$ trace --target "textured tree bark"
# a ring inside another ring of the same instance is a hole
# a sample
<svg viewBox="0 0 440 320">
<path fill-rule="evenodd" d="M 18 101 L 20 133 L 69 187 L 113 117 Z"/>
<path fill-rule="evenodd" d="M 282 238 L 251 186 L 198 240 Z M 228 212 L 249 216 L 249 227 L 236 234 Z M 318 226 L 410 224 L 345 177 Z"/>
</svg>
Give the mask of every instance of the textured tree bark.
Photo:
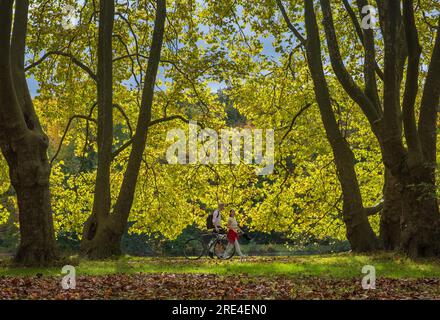
<svg viewBox="0 0 440 320">
<path fill-rule="evenodd" d="M 97 224 L 92 215 L 90 218 L 90 223 L 85 228 L 83 238 L 81 244 L 81 253 L 91 259 L 103 259 L 115 256 L 119 256 L 121 253 L 120 245 L 123 233 L 114 223 L 111 216 Z"/>
<path fill-rule="evenodd" d="M 48 140 L 46 136 L 34 131 L 27 131 L 21 140 L 11 143 L 2 143 L 2 151 L 7 161 L 9 168 L 11 183 L 16 192 L 19 212 L 20 240 L 20 244 L 15 260 L 20 263 L 27 265 L 44 265 L 49 264 L 56 259 L 57 255 L 55 241 L 50 198 L 49 180 L 50 176 L 50 166 L 46 153 L 48 145 Z"/>
<path fill-rule="evenodd" d="M 12 19 L 12 10 L 14 1 L 6 0 L 0 2 L 0 146 L 3 154 L 8 164 L 11 183 L 16 192 L 19 211 L 20 235 L 20 245 L 15 260 L 26 265 L 46 265 L 52 263 L 57 257 L 50 201 L 49 179 L 50 175 L 50 167 L 47 156 L 48 139 L 41 127 L 34 109 L 25 80 L 24 67 L 25 42 L 27 31 L 27 19 L 29 2 L 25 0 L 16 2 L 14 19 Z M 14 21 L 14 27 L 12 32 L 12 21 Z"/>
<path fill-rule="evenodd" d="M 18 170 L 20 175 L 31 173 L 35 178 L 30 179 L 25 184 L 21 181 L 13 184 L 17 194 L 19 214 L 20 236 L 20 245 L 15 260 L 20 263 L 27 265 L 45 265 L 53 261 L 57 258 L 57 253 L 55 243 L 54 231 L 51 211 L 49 185 L 49 177 L 48 164 L 46 160 L 46 163 L 40 163 L 37 168 L 30 170 Z"/>
<path fill-rule="evenodd" d="M 435 185 L 432 184 L 432 176 L 430 167 L 424 166 L 420 166 L 411 170 L 405 178 L 405 183 L 402 194 L 402 202 L 403 210 L 401 228 L 401 247 L 403 251 L 413 258 L 420 257 L 428 257 L 440 254 L 440 218 L 438 203 L 435 194 Z"/>
<path fill-rule="evenodd" d="M 400 244 L 400 234 L 402 211 L 402 202 L 401 187 L 396 178 L 392 176 L 388 169 L 385 169 L 385 182 L 383 194 L 384 194 L 384 204 L 380 218 L 380 239 L 385 250 L 395 250 L 399 248 Z"/>
</svg>

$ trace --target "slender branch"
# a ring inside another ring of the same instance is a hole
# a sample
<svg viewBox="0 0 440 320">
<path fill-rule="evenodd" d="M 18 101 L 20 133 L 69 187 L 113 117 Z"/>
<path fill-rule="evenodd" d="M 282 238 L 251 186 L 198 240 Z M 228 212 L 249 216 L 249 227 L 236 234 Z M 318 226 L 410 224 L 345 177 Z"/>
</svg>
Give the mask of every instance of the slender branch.
<svg viewBox="0 0 440 320">
<path fill-rule="evenodd" d="M 131 62 L 131 72 L 132 76 L 136 83 L 138 88 L 140 88 L 141 85 L 135 72 L 135 63 L 132 57 L 134 56 L 137 57 L 138 62 L 139 60 L 138 56 L 139 55 L 135 54 L 134 55 L 130 53 L 130 50 L 127 44 L 124 40 L 121 35 L 118 34 L 112 35 L 117 38 L 122 45 L 124 46 L 125 50 L 127 53 L 126 57 L 129 57 Z M 142 74 L 142 67 L 140 64 L 139 67 Z M 113 59 L 113 63 L 115 60 L 116 59 Z"/>
<path fill-rule="evenodd" d="M 364 40 L 364 37 L 361 26 L 359 22 L 353 9 L 348 1 L 349 0 L 343 0 L 344 7 L 345 7 L 355 28 L 356 33 L 360 41 L 365 48 Z M 383 72 L 376 60 L 375 63 L 375 71 L 378 76 L 382 81 L 383 79 Z"/>
<path fill-rule="evenodd" d="M 139 57 L 148 60 L 150 56 L 139 53 L 128 53 L 128 54 L 117 57 L 113 59 L 113 62 L 118 62 L 116 61 L 122 60 L 128 58 L 135 57 Z M 163 63 L 171 64 L 173 66 L 177 68 L 180 73 L 184 73 L 177 64 L 177 62 L 167 59 L 160 59 L 160 62 Z M 210 68 L 214 66 L 212 66 L 207 67 Z"/>
<path fill-rule="evenodd" d="M 116 61 L 122 60 L 128 58 L 136 57 L 136 56 L 146 59 L 148 59 L 148 56 L 138 53 L 128 53 L 128 54 L 117 57 L 113 59 L 113 62 L 118 62 Z"/>
<path fill-rule="evenodd" d="M 97 77 L 95 73 L 87 66 L 73 55 L 73 54 L 66 52 L 65 52 L 58 50 L 54 50 L 52 51 L 46 52 L 40 59 L 29 65 L 25 67 L 25 71 L 27 71 L 39 65 L 52 55 L 57 55 L 67 57 L 71 59 L 74 64 L 75 64 L 83 70 L 95 81 L 97 81 Z"/>
<path fill-rule="evenodd" d="M 155 125 L 166 122 L 174 120 L 179 120 L 185 123 L 189 123 L 189 120 L 180 115 L 174 115 L 166 117 L 165 117 L 153 120 L 149 122 L 148 126 L 149 128 Z M 133 136 L 132 138 L 128 140 L 120 147 L 112 153 L 112 160 L 113 160 L 122 152 L 130 146 L 133 142 Z M 203 124 L 199 124 L 203 129 L 204 125 Z"/>
<path fill-rule="evenodd" d="M 434 25 L 428 21 L 428 19 L 424 10 L 420 10 L 422 11 L 423 22 L 424 20 L 425 24 L 427 24 L 429 28 L 434 30 L 438 30 L 439 27 Z"/>
<path fill-rule="evenodd" d="M 133 37 L 135 45 L 135 48 L 137 53 L 140 52 L 139 47 L 137 36 L 130 22 L 127 18 L 123 16 L 123 14 L 118 12 L 117 14 L 127 25 Z M 139 55 L 136 56 L 136 57 L 138 65 L 140 69 L 140 73 L 141 78 L 143 77 L 143 73 L 142 64 L 139 58 Z"/>
<path fill-rule="evenodd" d="M 93 118 L 88 116 L 82 115 L 75 115 L 71 117 L 70 117 L 59 144 L 56 151 L 54 155 L 50 161 L 50 165 L 52 165 L 54 161 L 58 156 L 60 152 L 64 141 L 66 137 L 72 123 L 75 119 L 83 119 L 89 122 L 94 122 L 96 125 L 97 123 L 96 119 Z"/>
<path fill-rule="evenodd" d="M 291 131 L 296 121 L 301 115 L 302 114 L 313 105 L 312 103 L 308 103 L 300 109 L 295 115 L 292 119 L 292 120 L 288 129 L 284 135 L 281 140 L 280 145 L 284 142 L 285 139 Z"/>
<path fill-rule="evenodd" d="M 306 44 L 306 40 L 296 28 L 292 23 L 281 0 L 276 0 L 278 6 L 286 23 L 288 27 L 300 42 L 304 47 Z"/>
<path fill-rule="evenodd" d="M 119 104 L 115 104 L 114 102 L 113 107 L 115 108 L 119 111 L 124 118 L 126 122 L 128 128 L 130 132 L 130 136 L 133 136 L 133 131 L 132 127 L 130 123 L 130 119 L 129 118 L 123 109 Z"/>
<path fill-rule="evenodd" d="M 149 126 L 150 127 L 151 127 L 158 124 L 174 120 L 179 120 L 185 123 L 188 123 L 189 121 L 189 120 L 180 115 L 171 115 L 173 116 L 169 116 L 157 119 L 150 121 Z M 203 127 L 202 124 L 201 127 Z"/>
</svg>

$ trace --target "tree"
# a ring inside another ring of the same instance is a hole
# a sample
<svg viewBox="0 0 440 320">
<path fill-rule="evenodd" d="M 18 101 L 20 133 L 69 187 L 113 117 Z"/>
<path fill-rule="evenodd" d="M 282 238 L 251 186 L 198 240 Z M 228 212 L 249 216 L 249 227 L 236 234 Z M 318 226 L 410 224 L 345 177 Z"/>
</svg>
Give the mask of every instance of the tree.
<svg viewBox="0 0 440 320">
<path fill-rule="evenodd" d="M 380 210 L 380 237 L 385 248 L 392 249 L 400 245 L 402 201 L 402 190 L 413 183 L 404 181 L 390 161 L 397 162 L 386 139 L 395 135 L 380 123 L 385 118 L 384 97 L 386 79 L 383 59 L 384 37 L 375 31 L 362 29 L 359 20 L 366 17 L 352 8 L 354 1 L 343 1 L 330 5 L 322 0 L 320 11 L 314 1 L 308 9 L 307 39 L 302 36 L 303 17 L 293 6 L 303 2 L 292 0 L 286 11 L 280 1 L 266 0 L 262 2 L 236 1 L 195 2 L 190 0 L 174 0 L 166 14 L 167 28 L 163 35 L 165 44 L 160 52 L 161 77 L 153 80 L 150 66 L 156 59 L 150 43 L 154 19 L 158 19 L 155 2 L 102 3 L 97 11 L 94 2 L 71 2 L 79 17 L 77 25 L 72 29 L 60 29 L 61 6 L 53 5 L 48 12 L 44 3 L 36 2 L 31 8 L 25 70 L 38 81 L 40 89 L 33 102 L 51 142 L 53 204 L 56 230 L 83 232 L 82 252 L 89 257 L 105 257 L 119 253 L 119 240 L 130 219 L 130 232 L 159 232 L 168 237 L 174 237 L 188 224 L 203 223 L 204 210 L 209 210 L 220 199 L 244 211 L 255 229 L 267 231 L 278 230 L 295 237 L 302 235 L 342 237 L 345 230 L 354 250 L 365 251 L 380 247 L 374 232 L 378 230 Z M 250 128 L 274 128 L 277 151 L 275 157 L 275 175 L 261 177 L 254 175 L 252 166 L 205 166 L 196 164 L 179 167 L 165 164 L 166 131 L 174 125 L 170 120 L 180 120 L 185 124 L 187 117 L 219 130 L 228 125 Z M 435 74 L 428 57 L 435 39 L 428 30 L 437 12 L 422 13 L 417 9 L 414 19 L 426 53 L 420 57 L 418 87 L 425 85 L 428 74 Z M 409 87 L 416 87 L 406 74 L 417 62 L 411 54 L 407 40 L 403 13 L 399 19 L 398 87 L 406 81 Z M 402 114 L 420 116 L 417 135 L 421 145 L 428 141 L 422 137 L 425 128 L 432 133 L 432 117 L 421 109 L 422 102 L 436 97 L 437 83 L 430 81 L 432 95 L 416 94 L 413 112 Z M 404 150 L 413 165 L 418 145 L 400 137 Z M 417 183 L 428 198 L 435 193 L 433 184 Z M 236 109 L 242 121 L 230 123 L 225 115 Z M 267 35 L 273 38 L 273 52 L 265 53 Z M 398 116 L 402 134 L 412 136 L 410 125 L 403 125 Z M 413 98 L 408 94 L 402 104 L 405 111 Z M 279 24 L 279 12 L 292 32 L 285 33 L 285 23 Z M 317 24 L 323 15 L 324 23 L 321 32 Z M 420 8 L 425 8 L 429 0 L 420 0 Z M 213 93 L 216 87 L 224 87 L 223 93 Z M 368 2 L 356 1 L 359 9 Z M 383 31 L 386 19 L 381 8 Z"/>
<path fill-rule="evenodd" d="M 142 99 L 135 133 L 131 141 L 131 150 L 128 163 L 115 205 L 112 210 L 110 194 L 110 167 L 113 156 L 112 150 L 113 144 L 113 120 L 112 116 L 113 108 L 112 35 L 114 16 L 114 1 L 100 1 L 99 35 L 98 46 L 98 71 L 97 75 L 98 97 L 98 164 L 93 211 L 85 225 L 81 247 L 82 253 L 91 258 L 103 258 L 120 254 L 120 242 L 126 227 L 129 214 L 131 209 L 141 162 L 146 143 L 148 128 L 151 124 L 151 112 L 154 94 L 154 89 L 160 58 L 164 33 L 166 13 L 166 0 L 158 0 L 152 41 L 142 95 Z"/>
<path fill-rule="evenodd" d="M 402 196 L 401 237 L 400 246 L 402 250 L 412 257 L 440 254 L 439 241 L 439 226 L 440 218 L 435 189 L 436 144 L 437 132 L 437 115 L 440 93 L 440 28 L 438 29 L 420 103 L 420 114 L 418 124 L 416 117 L 416 107 L 418 93 L 420 60 L 421 51 L 413 4 L 412 0 L 403 0 L 403 12 L 398 1 L 377 1 L 384 44 L 384 83 L 382 103 L 377 93 L 377 84 L 374 80 L 375 68 L 375 47 L 372 29 L 364 30 L 365 62 L 365 92 L 355 84 L 345 68 L 339 49 L 334 26 L 330 2 L 326 0 L 320 0 L 324 16 L 323 22 L 332 66 L 339 81 L 353 101 L 359 105 L 370 122 L 372 129 L 376 134 L 382 149 L 384 164 L 402 187 Z M 400 95 L 405 64 L 406 72 L 402 103 Z M 401 47 L 407 47 L 408 59 L 402 56 Z M 358 1 L 360 7 L 367 5 L 368 1 Z"/>
<path fill-rule="evenodd" d="M 317 23 L 312 1 L 305 1 L 305 24 L 307 32 L 306 49 L 308 62 L 315 87 L 316 99 L 320 109 L 321 116 L 327 135 L 329 141 L 332 147 L 335 161 L 343 193 L 344 206 L 343 207 L 343 215 L 347 230 L 347 237 L 354 251 L 369 251 L 378 248 L 378 242 L 375 235 L 370 226 L 363 204 L 354 167 L 355 161 L 353 154 L 347 142 L 342 136 L 340 132 L 332 109 L 332 105 L 321 59 L 321 48 Z"/>
<path fill-rule="evenodd" d="M 2 153 L 8 164 L 11 183 L 16 192 L 19 212 L 20 236 L 20 245 L 16 257 L 16 261 L 28 265 L 50 264 L 57 256 L 56 251 L 49 190 L 50 167 L 46 152 L 48 147 L 48 139 L 42 128 L 32 102 L 27 85 L 25 76 L 24 65 L 29 3 L 27 0 L 15 2 L 15 14 L 13 18 L 13 10 L 14 0 L 1 0 L 0 5 L 0 139 Z"/>
<path fill-rule="evenodd" d="M 306 40 L 291 22 L 281 1 L 276 1 L 289 28 L 294 34 L 302 46 L 306 48 L 307 61 L 312 79 L 314 84 L 315 97 L 319 107 L 322 121 L 326 132 L 327 138 L 332 148 L 334 158 L 338 174 L 338 178 L 341 185 L 343 204 L 342 214 L 346 229 L 346 234 L 353 250 L 358 251 L 371 251 L 379 248 L 380 244 L 368 221 L 368 216 L 376 213 L 382 209 L 382 203 L 373 208 L 365 208 L 363 202 L 355 169 L 356 160 L 349 144 L 341 132 L 333 108 L 333 100 L 330 94 L 321 59 L 322 52 L 321 48 L 319 31 L 313 6 L 313 2 L 307 1 L 304 2 L 305 12 L 305 27 L 307 34 Z"/>
<path fill-rule="evenodd" d="M 376 76 L 379 70 L 376 60 L 375 36 L 373 30 L 369 29 L 362 30 L 356 25 L 365 51 L 364 68 L 364 90 L 357 84 L 346 69 L 337 39 L 330 2 L 326 0 L 320 0 L 324 18 L 323 22 L 331 64 L 339 82 L 349 96 L 361 109 L 369 121 L 371 127 L 381 146 L 383 161 L 387 169 L 387 183 L 384 191 L 391 190 L 390 185 L 397 185 L 401 190 L 402 215 L 393 221 L 391 229 L 396 229 L 397 220 L 401 226 L 400 248 L 412 257 L 438 254 L 439 218 L 437 199 L 435 193 L 436 130 L 437 114 L 440 91 L 440 76 L 438 72 L 440 64 L 440 40 L 438 31 L 424 84 L 424 88 L 420 102 L 420 114 L 418 124 L 416 118 L 416 105 L 418 96 L 420 57 L 421 51 L 415 18 L 413 1 L 403 1 L 403 12 L 398 1 L 378 1 L 384 48 L 383 97 L 380 99 Z M 307 43 L 309 64 L 315 59 L 317 65 L 322 58 L 319 46 L 319 31 L 317 26 L 313 3 L 305 1 L 306 23 L 309 38 Z M 329 98 L 319 85 L 326 85 L 322 68 L 315 68 L 316 73 L 312 71 L 314 77 L 317 100 L 325 100 L 321 104 L 328 103 Z M 401 85 L 406 78 L 402 103 L 400 99 Z M 368 1 L 358 1 L 359 11 L 368 4 Z M 353 12 L 348 1 L 344 1 L 345 6 Z M 316 82 L 316 77 L 321 77 L 320 82 Z M 396 214 L 394 210 L 390 217 Z M 355 25 L 357 20 L 352 19 Z"/>
<path fill-rule="evenodd" d="M 54 168 L 51 180 L 54 198 L 56 232 L 69 231 L 81 234 L 82 227 L 93 210 L 96 166 L 96 159 L 99 155 L 96 129 L 98 122 L 96 115 L 98 107 L 96 89 L 98 74 L 93 66 L 97 60 L 97 31 L 92 21 L 98 21 L 92 2 L 76 5 L 80 19 L 73 30 L 62 30 L 53 37 L 53 31 L 60 28 L 57 7 L 48 13 L 43 4 L 33 7 L 32 33 L 41 40 L 32 44 L 27 68 L 39 83 L 38 95 L 34 99 L 37 107 L 45 110 L 43 115 L 54 146 L 49 150 Z M 162 164 L 167 145 L 165 139 L 167 130 L 175 126 L 175 119 L 187 125 L 187 118 L 201 118 L 205 121 L 223 123 L 222 118 L 213 118 L 209 113 L 215 110 L 222 111 L 215 96 L 205 89 L 206 85 L 197 79 L 206 75 L 206 70 L 211 70 L 218 56 L 199 55 L 195 45 L 198 40 L 196 33 L 185 31 L 188 24 L 193 22 L 194 16 L 188 13 L 195 9 L 192 1 L 178 0 L 173 3 L 179 10 L 170 12 L 166 19 L 170 25 L 165 36 L 168 42 L 162 49 L 161 61 L 164 65 L 161 71 L 164 77 L 174 81 L 165 83 L 161 78 L 156 83 L 154 104 L 152 112 L 154 119 L 149 122 L 148 141 L 145 146 L 131 212 L 129 219 L 135 223 L 130 225 L 130 232 L 148 232 L 161 231 L 167 236 L 175 237 L 188 224 L 204 215 L 201 209 L 196 207 L 196 198 L 201 197 L 188 188 L 188 182 L 193 170 L 191 166 L 179 168 Z M 154 17 L 155 9 L 154 3 L 144 4 L 135 2 L 128 4 L 115 3 L 115 18 L 113 30 L 113 61 L 112 82 L 113 121 L 114 125 L 110 172 L 111 216 L 118 196 L 134 139 L 134 123 L 138 118 L 145 67 L 144 62 L 150 59 L 144 48 L 150 48 L 151 21 Z M 200 178 L 200 185 L 206 184 L 204 177 L 213 172 L 207 171 Z M 175 51 L 173 46 L 176 40 L 185 45 Z M 198 214 L 179 215 L 180 210 Z M 192 181 L 193 189 L 197 184 Z M 116 240 L 115 247 L 119 246 Z"/>
<path fill-rule="evenodd" d="M 300 60 L 291 60 L 259 63 L 251 57 L 259 55 L 260 47 L 250 36 L 243 37 L 240 30 L 243 17 L 237 12 L 238 17 L 224 18 L 224 11 L 229 5 L 211 2 L 201 11 L 194 11 L 191 1 L 178 1 L 174 4 L 180 9 L 167 19 L 173 28 L 168 28 L 167 39 L 176 37 L 181 45 L 178 51 L 171 50 L 173 41 L 169 41 L 161 60 L 171 67 L 164 70 L 166 77 L 173 80 L 165 84 L 159 80 L 161 88 L 155 93 L 155 118 L 172 110 L 200 120 L 217 129 L 224 128 L 223 107 L 217 103 L 218 95 L 210 93 L 206 81 L 232 81 L 228 92 L 234 104 L 247 118 L 246 126 L 277 128 L 276 174 L 261 179 L 255 176 L 252 168 L 190 165 L 181 168 L 160 164 L 167 146 L 163 138 L 169 126 L 161 125 L 150 131 L 130 219 L 134 224 L 130 226 L 130 232 L 159 232 L 174 238 L 185 224 L 204 221 L 204 207 L 212 208 L 219 198 L 240 209 L 252 218 L 252 226 L 263 231 L 280 230 L 295 238 L 302 234 L 307 235 L 343 237 L 345 228 L 341 223 L 341 197 L 331 155 L 325 142 L 315 105 L 313 91 L 309 89 L 307 66 Z M 52 36 L 51 30 L 57 28 L 57 16 L 48 16 L 51 25 L 36 22 L 32 25 L 45 27 L 32 29 L 43 40 L 34 44 L 29 66 L 40 85 L 37 106 L 46 108 L 44 114 L 54 141 L 58 144 L 54 157 L 62 158 L 65 162 L 56 162 L 53 177 L 56 230 L 79 231 L 92 208 L 95 170 L 94 158 L 96 95 L 94 82 L 97 77 L 91 66 L 96 60 L 95 28 L 86 24 L 95 18 L 93 7 L 84 6 L 80 11 L 82 18 L 75 29 Z M 115 109 L 114 159 L 111 170 L 111 187 L 112 206 L 118 195 L 119 185 L 129 154 L 132 130 L 127 118 L 132 121 L 137 116 L 136 95 L 122 87 L 120 82 L 136 74 L 142 74 L 142 68 L 132 68 L 138 65 L 137 56 L 144 61 L 149 57 L 139 53 L 133 35 L 143 29 L 143 10 L 138 7 L 127 7 L 119 4 L 116 8 L 114 42 L 113 101 L 122 104 Z M 359 132 L 349 136 L 350 143 L 356 146 L 356 160 L 364 158 L 367 151 L 369 161 L 362 161 L 357 167 L 364 202 L 373 205 L 381 196 L 376 182 L 382 179 L 375 176 L 380 169 L 370 140 L 358 113 L 349 112 L 342 97 L 338 96 L 343 112 L 337 116 L 341 132 Z M 206 48 L 198 42 L 201 36 L 192 25 L 205 24 L 214 23 L 213 34 L 203 32 L 203 37 L 213 48 Z M 86 128 L 77 125 L 73 120 L 87 120 Z M 68 130 L 58 132 L 56 128 L 66 123 Z M 298 81 L 290 77 L 291 69 L 295 69 Z M 51 77 L 57 84 L 61 81 L 62 85 L 50 85 Z M 59 152 L 63 141 L 69 145 Z M 88 166 L 76 165 L 86 159 Z M 57 99 L 54 103 L 47 103 L 53 96 Z M 175 30 L 187 30 L 191 32 L 175 33 Z M 147 47 L 148 43 L 144 41 L 138 46 Z M 302 112 L 304 105 L 312 106 Z M 290 64 L 290 69 L 279 63 Z M 44 43 L 44 52 L 38 43 Z M 82 77 L 83 71 L 91 77 Z M 37 11 L 35 17 L 44 16 Z M 119 135 L 121 127 L 126 132 Z"/>
</svg>

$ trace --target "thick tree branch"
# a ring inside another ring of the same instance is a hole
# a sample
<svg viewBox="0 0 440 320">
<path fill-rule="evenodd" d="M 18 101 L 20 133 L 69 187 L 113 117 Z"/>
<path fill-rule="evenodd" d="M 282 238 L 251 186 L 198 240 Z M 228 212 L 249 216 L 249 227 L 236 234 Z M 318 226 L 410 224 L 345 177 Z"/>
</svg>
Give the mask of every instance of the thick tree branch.
<svg viewBox="0 0 440 320">
<path fill-rule="evenodd" d="M 434 164 L 436 163 L 436 149 L 438 118 L 438 114 L 440 111 L 439 103 L 440 97 L 440 19 L 439 17 L 436 39 L 426 80 L 421 103 L 421 107 L 418 128 L 422 150 L 426 160 Z"/>
<path fill-rule="evenodd" d="M 349 0 L 343 0 L 344 7 L 345 7 L 355 28 L 356 33 L 360 41 L 365 48 L 364 37 L 363 32 L 360 24 L 358 20 L 355 12 L 348 1 Z M 376 60 L 374 68 L 377 75 L 382 81 L 383 79 L 383 72 L 380 67 Z"/>
<path fill-rule="evenodd" d="M 151 121 L 152 107 L 154 96 L 154 89 L 161 56 L 162 46 L 165 31 L 166 9 L 166 0 L 157 0 L 157 7 L 151 46 L 146 72 L 142 94 L 141 105 L 136 128 L 136 132 L 133 137 L 132 146 L 127 166 L 122 183 L 114 209 L 113 221 L 119 232 L 123 232 L 132 206 L 136 185 L 143 154 L 147 139 L 148 128 Z"/>
<path fill-rule="evenodd" d="M 10 53 L 11 42 L 13 7 L 13 0 L 2 0 L 0 3 L 0 125 L 5 136 L 11 142 L 20 140 L 27 132 L 26 124 L 20 107 L 17 100 L 11 75 L 12 73 L 10 61 L 11 61 L 11 51 Z"/>
<path fill-rule="evenodd" d="M 97 118 L 98 124 L 97 132 L 98 152 L 98 165 L 97 170 L 92 215 L 92 219 L 97 219 L 98 223 L 109 216 L 111 207 L 111 188 L 110 183 L 111 157 L 113 145 L 113 51 L 113 43 L 112 39 L 114 23 L 115 0 L 99 1 L 100 9 L 99 16 L 98 41 L 97 84 L 97 102 L 98 114 Z"/>
<path fill-rule="evenodd" d="M 388 135 L 387 139 L 391 139 L 397 141 L 401 141 L 401 121 L 400 117 L 401 113 L 400 106 L 400 86 L 399 73 L 400 75 L 399 61 L 400 57 L 399 52 L 399 40 L 400 18 L 400 5 L 399 1 L 384 1 L 383 4 L 384 34 L 383 34 L 385 50 L 384 65 L 385 63 L 384 74 L 384 120 L 388 129 Z"/>
<path fill-rule="evenodd" d="M 336 36 L 331 7 L 329 0 L 320 0 L 324 18 L 323 22 L 328 46 L 331 63 L 334 71 L 339 81 L 351 99 L 359 105 L 373 127 L 380 116 L 379 112 L 374 104 L 364 93 L 354 81 L 348 72 L 341 56 L 337 38 Z"/>
<path fill-rule="evenodd" d="M 24 67 L 26 42 L 28 20 L 29 0 L 15 1 L 15 11 L 11 45 L 11 64 L 12 76 L 14 83 L 14 88 L 18 103 L 21 109 L 28 129 L 38 132 L 42 137 L 46 138 L 33 105 L 33 101 L 28 88 Z"/>
<path fill-rule="evenodd" d="M 421 50 L 414 14 L 413 1 L 411 0 L 403 0 L 403 19 L 405 31 L 408 51 L 408 63 L 407 68 L 405 89 L 403 98 L 402 109 L 402 115 L 404 127 L 404 131 L 410 155 L 413 159 L 417 161 L 421 159 L 421 147 L 418 135 L 415 111 L 415 106 L 418 90 L 419 70 Z"/>
<path fill-rule="evenodd" d="M 375 69 L 377 65 L 376 58 L 374 32 L 372 28 L 368 28 L 363 30 L 364 38 L 363 36 L 364 41 L 363 44 L 365 51 L 364 68 L 365 86 L 365 90 L 366 94 L 375 107 L 380 115 L 382 110 L 379 96 Z M 357 0 L 359 11 L 362 19 L 362 9 L 368 5 L 368 0 Z"/>
<path fill-rule="evenodd" d="M 337 170 L 338 178 L 341 185 L 343 196 L 343 205 L 342 216 L 348 230 L 348 238 L 354 250 L 369 250 L 374 249 L 377 245 L 377 239 L 368 222 L 362 202 L 362 198 L 354 168 L 355 160 L 353 153 L 347 142 L 342 136 L 332 108 L 330 93 L 324 71 L 321 54 L 321 47 L 318 27 L 313 2 L 309 0 L 304 0 L 305 10 L 305 23 L 308 37 L 306 48 L 307 56 L 307 60 L 314 84 L 315 97 L 318 104 L 328 140 L 331 145 Z M 366 243 L 358 243 L 355 228 L 363 225 L 362 237 L 366 236 L 368 239 Z"/>
</svg>

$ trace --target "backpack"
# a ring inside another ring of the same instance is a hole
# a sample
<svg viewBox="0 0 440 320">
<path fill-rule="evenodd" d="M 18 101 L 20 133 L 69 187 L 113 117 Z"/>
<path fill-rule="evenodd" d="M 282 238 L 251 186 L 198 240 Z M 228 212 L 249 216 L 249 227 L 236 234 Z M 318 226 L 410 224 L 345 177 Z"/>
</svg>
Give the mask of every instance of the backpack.
<svg viewBox="0 0 440 320">
<path fill-rule="evenodd" d="M 211 213 L 207 216 L 206 221 L 206 223 L 207 229 L 211 229 L 215 228 L 215 227 L 212 220 L 213 220 L 213 213 Z"/>
</svg>

